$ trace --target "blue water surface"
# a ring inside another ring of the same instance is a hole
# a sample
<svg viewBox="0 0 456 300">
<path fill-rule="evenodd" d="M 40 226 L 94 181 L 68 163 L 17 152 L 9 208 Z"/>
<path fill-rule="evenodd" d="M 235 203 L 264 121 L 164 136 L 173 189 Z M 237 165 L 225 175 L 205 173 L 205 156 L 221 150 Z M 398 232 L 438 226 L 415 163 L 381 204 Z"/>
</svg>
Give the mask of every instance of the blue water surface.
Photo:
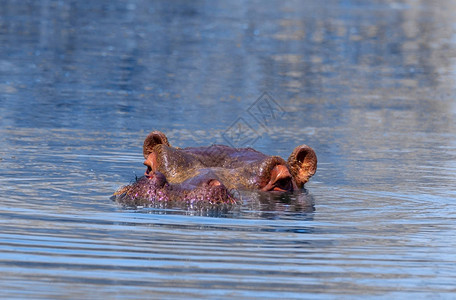
<svg viewBox="0 0 456 300">
<path fill-rule="evenodd" d="M 34 1 L 0 0 L 0 275 L 0 298 L 110 298 L 286 299 L 421 298 L 454 298 L 456 277 L 456 103 L 456 4 L 449 0 L 434 3 L 422 0 L 368 1 L 184 1 L 112 0 L 88 1 L 56 0 Z M 254 197 L 244 197 L 241 208 L 221 215 L 182 209 L 123 209 L 109 199 L 114 190 L 143 174 L 142 141 L 151 130 L 163 130 L 172 145 L 180 147 L 210 145 L 216 143 L 252 147 L 267 154 L 288 157 L 294 147 L 304 143 L 313 147 L 318 155 L 318 171 L 298 198 L 260 202 Z"/>
</svg>

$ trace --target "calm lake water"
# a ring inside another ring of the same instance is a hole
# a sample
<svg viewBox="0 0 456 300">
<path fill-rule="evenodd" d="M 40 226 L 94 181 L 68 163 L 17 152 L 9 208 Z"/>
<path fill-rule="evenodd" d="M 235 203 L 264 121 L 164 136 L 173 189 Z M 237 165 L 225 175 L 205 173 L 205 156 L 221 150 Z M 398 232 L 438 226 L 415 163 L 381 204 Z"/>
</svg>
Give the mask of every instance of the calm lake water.
<svg viewBox="0 0 456 300">
<path fill-rule="evenodd" d="M 379 1 L 148 1 L 144 0 L 58 1 L 0 1 L 0 298 L 238 298 L 247 299 L 270 298 L 455 298 L 456 291 L 456 2 L 443 0 L 436 4 L 426 0 Z M 142 141 L 151 130 L 163 130 L 173 145 L 183 147 L 217 143 L 253 147 L 263 152 L 287 158 L 295 146 L 305 143 L 315 148 L 319 160 L 318 171 L 299 196 L 260 202 L 254 195 L 243 196 L 243 207 L 225 214 L 213 214 L 181 209 L 122 209 L 110 200 L 111 193 L 143 173 Z"/>
</svg>

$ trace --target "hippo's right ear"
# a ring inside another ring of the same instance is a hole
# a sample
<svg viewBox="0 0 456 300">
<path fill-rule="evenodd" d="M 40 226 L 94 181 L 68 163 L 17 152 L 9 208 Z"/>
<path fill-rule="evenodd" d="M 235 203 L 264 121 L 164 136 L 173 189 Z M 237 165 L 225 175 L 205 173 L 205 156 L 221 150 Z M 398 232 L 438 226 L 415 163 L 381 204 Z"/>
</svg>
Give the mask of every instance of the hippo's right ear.
<svg viewBox="0 0 456 300">
<path fill-rule="evenodd" d="M 292 176 L 295 180 L 300 189 L 315 173 L 317 169 L 317 157 L 315 151 L 310 147 L 306 145 L 302 145 L 295 148 L 292 153 L 288 159 L 288 164 L 290 168 L 290 172 Z"/>
<path fill-rule="evenodd" d="M 143 150 L 143 154 L 145 159 L 147 159 L 148 155 L 152 152 L 154 147 L 159 144 L 164 144 L 168 146 L 170 146 L 170 145 L 165 134 L 159 131 L 154 131 L 150 133 L 149 134 L 144 141 Z"/>
</svg>

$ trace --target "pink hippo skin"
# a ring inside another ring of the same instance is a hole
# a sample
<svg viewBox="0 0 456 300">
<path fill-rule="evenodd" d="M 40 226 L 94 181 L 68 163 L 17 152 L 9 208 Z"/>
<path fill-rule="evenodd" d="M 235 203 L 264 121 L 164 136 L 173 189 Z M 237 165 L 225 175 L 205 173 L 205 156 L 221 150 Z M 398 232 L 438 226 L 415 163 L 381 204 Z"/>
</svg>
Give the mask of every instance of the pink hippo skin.
<svg viewBox="0 0 456 300">
<path fill-rule="evenodd" d="M 170 145 L 166 136 L 161 131 L 153 131 L 146 138 L 143 146 L 144 164 L 147 168 L 144 175 L 131 184 L 123 187 L 114 193 L 114 199 L 119 203 L 127 207 L 149 206 L 155 203 L 173 201 L 203 205 L 236 204 L 240 201 L 232 191 L 236 190 L 271 191 L 277 193 L 290 192 L 302 188 L 307 181 L 315 174 L 317 167 L 317 157 L 313 149 L 305 145 L 300 145 L 293 150 L 287 161 L 277 156 L 269 156 L 250 148 L 234 148 L 223 145 L 214 145 L 207 147 L 200 147 L 176 148 Z"/>
</svg>

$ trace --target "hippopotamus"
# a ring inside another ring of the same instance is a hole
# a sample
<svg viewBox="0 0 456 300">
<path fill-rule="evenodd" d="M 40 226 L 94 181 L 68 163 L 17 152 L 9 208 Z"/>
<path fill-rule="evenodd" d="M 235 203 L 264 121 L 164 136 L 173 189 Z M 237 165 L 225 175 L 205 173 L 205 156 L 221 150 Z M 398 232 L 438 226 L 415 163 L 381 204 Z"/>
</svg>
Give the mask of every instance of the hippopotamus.
<svg viewBox="0 0 456 300">
<path fill-rule="evenodd" d="M 172 147 L 164 133 L 157 131 L 152 131 L 144 140 L 143 148 L 144 164 L 146 168 L 145 174 L 134 182 L 121 188 L 114 193 L 114 199 L 119 203 L 127 207 L 150 206 L 171 201 L 190 204 L 207 205 L 236 205 L 240 203 L 238 190 L 278 193 L 292 192 L 303 188 L 304 184 L 315 174 L 317 167 L 317 157 L 315 152 L 311 147 L 304 145 L 297 146 L 290 155 L 287 161 L 278 156 L 270 156 L 250 148 L 234 148 L 229 146 L 216 144 L 206 147 L 190 147 L 184 148 Z"/>
</svg>

